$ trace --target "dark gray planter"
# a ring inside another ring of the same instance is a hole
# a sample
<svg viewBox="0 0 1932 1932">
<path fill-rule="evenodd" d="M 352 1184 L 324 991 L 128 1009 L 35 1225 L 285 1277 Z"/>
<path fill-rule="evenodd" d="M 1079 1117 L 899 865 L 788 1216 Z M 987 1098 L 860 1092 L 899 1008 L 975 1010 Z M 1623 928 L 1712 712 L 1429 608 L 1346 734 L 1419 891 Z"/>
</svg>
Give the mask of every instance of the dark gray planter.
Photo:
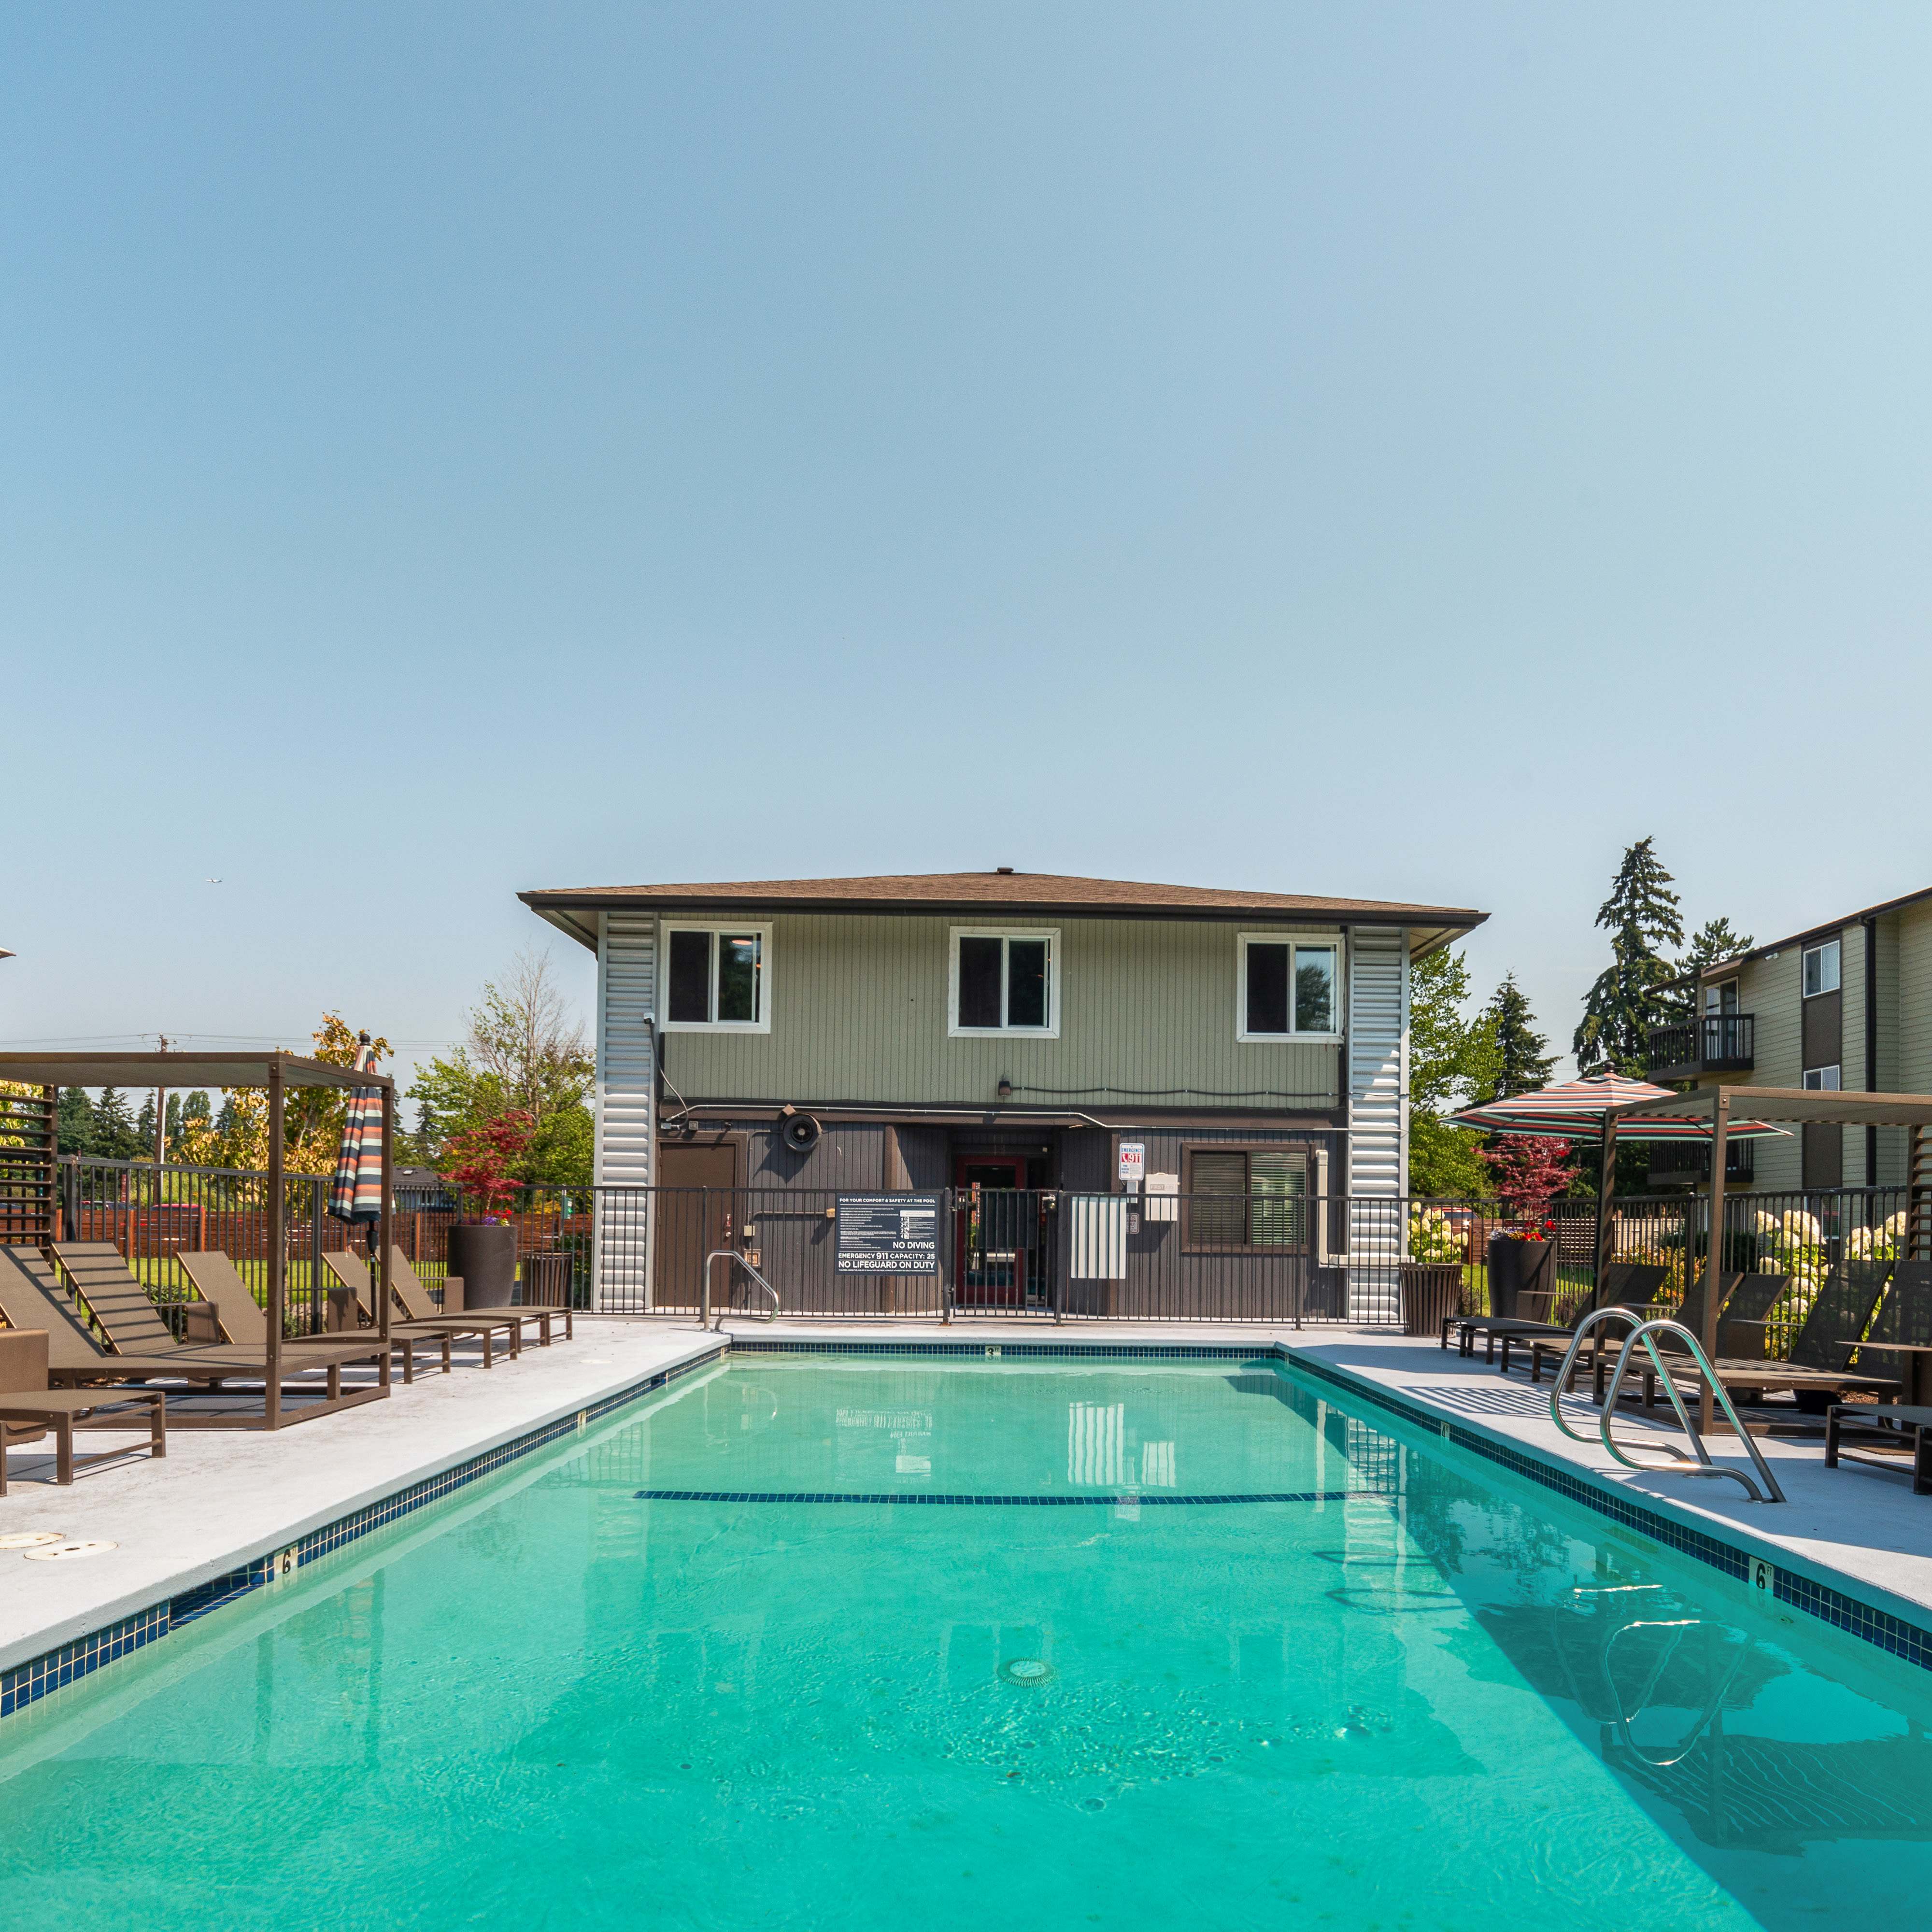
<svg viewBox="0 0 1932 1932">
<path fill-rule="evenodd" d="M 1546 1241 L 1522 1240 L 1498 1233 L 1490 1237 L 1486 1250 L 1490 1315 L 1548 1320 L 1552 1297 L 1545 1292 L 1554 1287 L 1554 1244 Z"/>
<path fill-rule="evenodd" d="M 1460 1264 L 1403 1263 L 1400 1268 L 1400 1312 L 1404 1334 L 1413 1336 L 1438 1336 L 1448 1318 L 1462 1312 L 1462 1274 Z"/>
<path fill-rule="evenodd" d="M 447 1253 L 448 1273 L 464 1282 L 464 1306 L 467 1309 L 509 1306 L 514 1300 L 518 1241 L 514 1228 L 508 1224 L 458 1223 L 449 1229 Z"/>
</svg>

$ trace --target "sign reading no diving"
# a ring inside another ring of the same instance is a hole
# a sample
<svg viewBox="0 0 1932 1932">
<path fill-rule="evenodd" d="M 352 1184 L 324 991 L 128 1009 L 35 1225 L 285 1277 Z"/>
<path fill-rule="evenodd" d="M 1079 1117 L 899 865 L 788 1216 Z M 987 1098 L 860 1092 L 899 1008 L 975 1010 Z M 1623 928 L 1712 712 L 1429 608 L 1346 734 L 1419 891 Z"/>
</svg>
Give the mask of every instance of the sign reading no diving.
<svg viewBox="0 0 1932 1932">
<path fill-rule="evenodd" d="M 838 1196 L 836 1204 L 836 1272 L 840 1273 L 929 1274 L 938 1273 L 939 1197 L 937 1194 L 880 1193 Z"/>
</svg>

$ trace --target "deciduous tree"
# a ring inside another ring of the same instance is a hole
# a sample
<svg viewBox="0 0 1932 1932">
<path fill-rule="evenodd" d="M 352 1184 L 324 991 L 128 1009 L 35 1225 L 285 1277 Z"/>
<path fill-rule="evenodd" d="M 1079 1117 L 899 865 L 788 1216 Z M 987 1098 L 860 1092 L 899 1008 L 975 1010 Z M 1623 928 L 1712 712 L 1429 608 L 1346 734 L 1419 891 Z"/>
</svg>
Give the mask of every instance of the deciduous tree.
<svg viewBox="0 0 1932 1932">
<path fill-rule="evenodd" d="M 1496 1036 L 1486 1014 L 1465 1018 L 1470 984 L 1465 955 L 1443 949 L 1417 962 L 1412 969 L 1410 993 L 1409 1189 L 1412 1196 L 1440 1197 L 1478 1195 L 1487 1192 L 1487 1172 L 1478 1156 L 1479 1136 L 1449 1124 L 1444 1116 L 1472 1101 L 1495 1077 Z"/>
</svg>

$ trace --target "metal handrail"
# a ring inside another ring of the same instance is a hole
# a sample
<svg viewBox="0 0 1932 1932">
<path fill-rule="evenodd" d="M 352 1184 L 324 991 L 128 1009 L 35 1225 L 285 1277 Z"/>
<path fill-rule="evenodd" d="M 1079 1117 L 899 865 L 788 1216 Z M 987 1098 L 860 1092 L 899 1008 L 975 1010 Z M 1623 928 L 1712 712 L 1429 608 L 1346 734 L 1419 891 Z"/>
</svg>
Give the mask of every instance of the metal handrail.
<svg viewBox="0 0 1932 1932">
<path fill-rule="evenodd" d="M 1588 1439 L 1572 1430 L 1562 1413 L 1562 1401 L 1585 1334 L 1597 1323 L 1614 1317 L 1635 1323 L 1623 1344 L 1605 1396 L 1599 1425 L 1603 1446 L 1616 1462 L 1634 1470 L 1655 1469 L 1634 1459 L 1614 1440 L 1612 1426 L 1622 1383 L 1636 1346 L 1641 1341 L 1694 1454 L 1695 1467 L 1662 1469 L 1660 1473 L 1698 1478 L 1723 1477 L 1737 1480 L 1754 1501 L 1784 1503 L 1786 1499 L 1768 1465 L 1739 1418 L 1695 1334 L 1682 1322 L 1668 1317 L 1636 1320 L 1633 1310 L 1611 1307 L 1592 1311 L 1580 1322 L 1554 1381 L 1550 1402 L 1552 1420 L 1568 1438 L 1583 1443 Z M 1664 1362 L 1654 1337 L 1666 1332 L 1682 1338 L 1696 1371 L 1708 1384 L 1725 1417 L 1743 1443 L 1765 1485 L 1762 1491 L 1744 1473 L 1714 1464 L 1676 1388 L 1674 1370 Z M 1648 1449 L 1688 1463 L 1694 1460 L 1671 1444 L 1630 1444 Z"/>
<path fill-rule="evenodd" d="M 712 1265 L 719 1257 L 728 1257 L 743 1269 L 771 1298 L 772 1307 L 769 1312 L 754 1316 L 754 1318 L 768 1322 L 776 1319 L 782 1304 L 777 1292 L 741 1250 L 730 1246 L 711 1251 L 706 1257 L 703 1268 L 700 1319 L 700 1330 L 710 1327 L 710 1288 Z M 728 1308 L 721 1304 L 716 1325 L 719 1331 Z"/>
</svg>

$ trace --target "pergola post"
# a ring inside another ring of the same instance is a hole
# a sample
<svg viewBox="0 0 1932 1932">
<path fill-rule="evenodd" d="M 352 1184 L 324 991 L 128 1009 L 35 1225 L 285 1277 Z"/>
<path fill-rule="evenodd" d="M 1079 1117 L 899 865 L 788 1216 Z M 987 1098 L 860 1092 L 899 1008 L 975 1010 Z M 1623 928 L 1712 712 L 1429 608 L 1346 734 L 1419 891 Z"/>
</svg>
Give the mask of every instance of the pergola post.
<svg viewBox="0 0 1932 1932">
<path fill-rule="evenodd" d="M 1710 1232 L 1705 1270 L 1702 1342 L 1706 1357 L 1714 1364 L 1716 1360 L 1725 1214 L 1725 1172 L 1730 1107 L 1729 1091 L 1720 1084 L 1712 1090 L 1712 1130 L 1711 1140 Z M 1708 1377 L 1700 1378 L 1700 1430 L 1707 1436 L 1713 1428 L 1715 1395 Z"/>
<path fill-rule="evenodd" d="M 286 1292 L 286 1231 L 284 1193 L 284 1142 L 285 1098 L 282 1061 L 279 1055 L 270 1058 L 266 1068 L 268 1098 L 268 1234 L 267 1336 L 265 1422 L 271 1432 L 280 1426 L 280 1363 Z"/>
</svg>

